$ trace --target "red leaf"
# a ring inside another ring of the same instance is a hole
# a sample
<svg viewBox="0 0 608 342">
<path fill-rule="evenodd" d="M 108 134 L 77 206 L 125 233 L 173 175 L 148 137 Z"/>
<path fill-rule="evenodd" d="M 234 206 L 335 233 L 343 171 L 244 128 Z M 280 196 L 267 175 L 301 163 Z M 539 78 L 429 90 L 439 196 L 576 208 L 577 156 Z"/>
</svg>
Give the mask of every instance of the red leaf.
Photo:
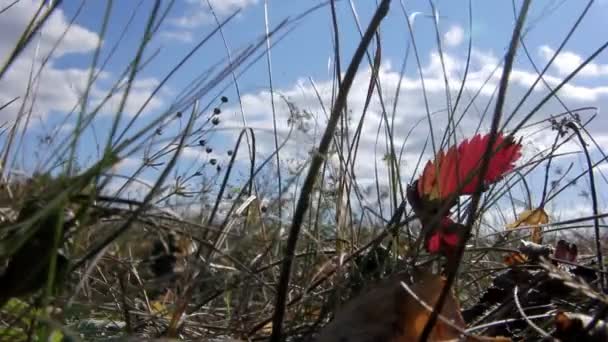
<svg viewBox="0 0 608 342">
<path fill-rule="evenodd" d="M 441 235 L 442 239 L 442 243 L 445 243 L 448 247 L 453 248 L 457 247 L 458 244 L 460 239 L 458 234 L 456 233 L 444 233 Z"/>
<path fill-rule="evenodd" d="M 489 140 L 489 135 L 482 136 L 478 134 L 469 140 L 465 139 L 458 147 L 453 146 L 448 149 L 446 154 L 441 149 L 433 161 L 427 162 L 418 183 L 418 190 L 421 195 L 431 199 L 445 199 L 457 191 L 460 184 L 465 183 L 458 195 L 469 194 L 473 193 L 479 181 L 479 175 L 473 175 L 479 172 L 482 157 L 487 147 Z M 505 138 L 500 132 L 493 147 L 495 151 L 500 146 L 500 150 L 494 152 L 489 162 L 488 168 L 483 181 L 485 185 L 498 181 L 504 174 L 513 169 L 515 161 L 521 157 L 521 145 L 510 138 Z"/>
<path fill-rule="evenodd" d="M 445 253 L 450 254 L 455 251 L 461 239 L 461 235 L 459 231 L 453 229 L 459 229 L 462 225 L 456 225 L 449 217 L 444 217 L 441 222 L 438 228 L 432 230 L 427 236 L 425 246 L 426 250 L 431 254 Z"/>
<path fill-rule="evenodd" d="M 441 238 L 440 233 L 435 233 L 431 235 L 431 236 L 428 240 L 426 246 L 427 251 L 432 254 L 435 254 L 440 252 L 441 244 Z"/>
</svg>

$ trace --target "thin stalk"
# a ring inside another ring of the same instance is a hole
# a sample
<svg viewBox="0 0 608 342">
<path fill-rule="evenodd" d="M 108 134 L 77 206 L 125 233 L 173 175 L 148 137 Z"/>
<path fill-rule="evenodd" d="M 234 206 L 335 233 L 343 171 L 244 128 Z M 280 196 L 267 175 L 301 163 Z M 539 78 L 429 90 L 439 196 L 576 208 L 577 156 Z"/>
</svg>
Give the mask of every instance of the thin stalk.
<svg viewBox="0 0 608 342">
<path fill-rule="evenodd" d="M 592 206 L 594 219 L 593 217 L 595 235 L 596 253 L 597 261 L 600 272 L 600 285 L 604 293 L 606 292 L 606 283 L 605 281 L 603 257 L 601 247 L 601 241 L 599 229 L 599 216 L 598 203 L 595 183 L 594 178 L 594 170 L 589 152 L 587 148 L 586 143 L 580 132 L 579 128 L 575 123 L 570 121 L 571 122 L 566 123 L 566 127 L 572 129 L 576 134 L 581 144 L 586 157 L 588 168 L 588 172 L 591 190 Z"/>
<path fill-rule="evenodd" d="M 95 51 L 89 72 L 87 83 L 81 102 L 81 109 L 76 122 L 74 138 L 72 142 L 67 167 L 67 174 L 71 176 L 73 169 L 72 171 L 77 148 L 84 116 L 85 116 L 88 102 L 89 94 L 95 77 L 95 73 L 100 55 L 103 39 L 107 31 L 109 21 L 112 10 L 113 0 L 108 0 L 106 3 L 106 7 L 101 28 L 100 31 L 98 44 Z"/>
<path fill-rule="evenodd" d="M 342 84 L 340 88 L 325 131 L 319 144 L 318 150 L 314 154 L 298 200 L 291 227 L 289 233 L 285 250 L 285 259 L 282 264 L 277 291 L 273 321 L 273 327 L 270 339 L 271 342 L 282 342 L 284 316 L 292 265 L 298 239 L 303 220 L 310 203 L 310 198 L 319 170 L 323 163 L 347 99 L 348 94 L 354 80 L 357 70 L 374 35 L 389 10 L 390 0 L 383 0 L 379 5 L 359 45 L 347 70 Z"/>
<path fill-rule="evenodd" d="M 479 180 L 475 191 L 472 196 L 464 234 L 465 237 L 469 236 L 477 216 L 477 210 L 480 203 L 483 183 L 483 179 L 488 170 L 489 162 L 493 152 L 498 132 L 509 81 L 509 77 L 514 64 L 517 48 L 522 29 L 532 0 L 526 0 L 523 4 L 515 27 L 513 31 L 509 48 L 505 60 L 505 66 L 501 77 L 495 109 L 487 146 L 482 157 Z M 458 245 L 455 259 L 450 261 L 450 267 L 444 287 L 426 324 L 420 336 L 420 341 L 427 341 L 445 302 L 449 294 L 456 277 L 458 270 L 458 266 L 464 254 L 467 239 L 463 239 Z"/>
<path fill-rule="evenodd" d="M 264 25 L 266 36 L 266 56 L 268 79 L 270 91 L 270 100 L 273 124 L 274 140 L 275 148 L 277 151 L 276 156 L 277 187 L 279 196 L 277 200 L 279 204 L 278 206 L 279 228 L 281 227 L 282 209 L 281 199 L 282 189 L 282 181 L 280 157 L 278 149 L 279 145 L 277 125 L 277 120 L 274 95 L 272 68 L 272 61 L 270 48 L 271 46 L 269 26 L 268 7 L 268 0 L 264 0 Z"/>
</svg>

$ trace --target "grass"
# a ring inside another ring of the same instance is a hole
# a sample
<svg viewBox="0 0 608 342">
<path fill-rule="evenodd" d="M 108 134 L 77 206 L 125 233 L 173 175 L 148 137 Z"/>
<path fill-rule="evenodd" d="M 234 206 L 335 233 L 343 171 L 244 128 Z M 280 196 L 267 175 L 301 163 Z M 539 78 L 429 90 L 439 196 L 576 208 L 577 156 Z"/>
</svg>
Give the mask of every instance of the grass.
<svg viewBox="0 0 608 342">
<path fill-rule="evenodd" d="M 469 37 L 465 67 L 457 85 L 449 78 L 437 15 L 432 17 L 445 91 L 445 110 L 432 113 L 411 11 L 403 1 L 382 0 L 369 24 L 361 24 L 354 3 L 350 3 L 352 18 L 339 17 L 341 2 L 329 1 L 272 25 L 266 1 L 263 35 L 243 48 L 232 49 L 224 30 L 235 22 L 238 12 L 221 18 L 209 2 L 215 25 L 169 69 L 135 113 L 125 113 L 136 83 L 158 53 L 152 49 L 175 2 L 154 1 L 150 6 L 137 6 L 130 19 L 121 25 L 123 35 L 133 29 L 141 35 L 129 61 L 104 95 L 95 97 L 93 90 L 123 38 L 111 47 L 101 43 L 114 21 L 117 2 L 107 0 L 85 85 L 72 110 L 61 115 L 72 131 L 64 136 L 52 131 L 42 140 L 49 148 L 34 156 L 28 143 L 35 125 L 33 105 L 40 91 L 35 85 L 60 41 L 32 68 L 25 93 L 0 105 L 0 186 L 0 264 L 3 307 L 0 316 L 0 340 L 84 340 L 173 338 L 191 340 L 233 338 L 276 341 L 309 339 L 325 326 L 342 304 L 359 295 L 370 284 L 414 265 L 435 270 L 445 262 L 420 248 L 420 226 L 406 200 L 406 187 L 419 173 L 429 155 L 463 140 L 460 131 L 479 113 L 476 132 L 488 121 L 491 142 L 501 133 L 525 140 L 533 131 L 553 137 L 552 147 L 527 154 L 516 170 L 485 193 L 481 188 L 458 204 L 455 214 L 472 238 L 460 246 L 437 305 L 441 305 L 454 288 L 463 308 L 473 307 L 496 279 L 513 269 L 502 261 L 539 224 L 544 224 L 543 240 L 550 245 L 560 237 L 577 244 L 580 257 L 571 265 L 598 272 L 599 278 L 591 284 L 581 283 L 559 269 L 548 269 L 580 292 L 573 303 L 552 303 L 539 312 L 522 306 L 520 288 L 515 287 L 514 307 L 521 316 L 497 310 L 468 325 L 467 329 L 491 334 L 510 320 L 525 318 L 526 324 L 512 336 L 535 339 L 552 332 L 555 309 L 590 314 L 595 320 L 606 319 L 603 217 L 598 201 L 599 181 L 607 181 L 598 169 L 607 157 L 588 129 L 597 111 L 595 107 L 570 108 L 559 94 L 581 71 L 608 47 L 608 42 L 601 42 L 588 58 L 557 83 L 547 81 L 547 71 L 589 13 L 593 0 L 582 7 L 549 62 L 541 69 L 528 51 L 526 36 L 539 19 L 526 16 L 530 0 L 513 9 L 514 29 L 503 60 L 490 76 L 501 80 L 488 98 L 479 95 L 493 86 L 485 82 L 471 94 L 469 77 L 473 38 Z M 321 113 L 312 112 L 274 89 L 273 50 L 312 14 L 325 10 L 332 19 L 333 52 L 332 86 L 330 97 L 311 80 Z M 264 63 L 272 112 L 272 152 L 260 151 L 260 132 L 248 126 L 240 82 L 244 74 Z M 172 105 L 152 115 L 142 115 L 153 100 L 199 50 L 211 48 L 216 37 L 227 56 L 187 84 Z M 593 215 L 561 220 L 552 212 L 549 224 L 536 222 L 505 232 L 505 225 L 524 209 L 547 209 L 566 191 L 579 187 L 591 201 Z M 392 11 L 403 16 L 404 36 L 409 37 L 394 97 L 383 89 L 382 67 L 384 42 L 381 28 L 385 16 Z M 407 133 L 396 131 L 400 97 L 411 53 L 415 61 L 425 115 Z M 28 48 L 34 47 L 51 14 L 61 8 L 61 0 L 41 5 L 0 67 L 0 83 Z M 367 184 L 358 179 L 366 126 L 373 105 L 380 108 L 372 182 Z M 529 61 L 538 76 L 519 98 L 512 95 L 512 68 L 517 58 Z M 351 87 L 367 61 L 370 70 L 361 112 L 351 114 Z M 563 154 L 560 147 L 578 142 L 586 163 L 563 170 L 555 167 Z M 226 132 L 222 110 L 236 103 L 242 123 L 234 140 L 217 138 Z M 287 145 L 304 135 L 315 142 L 307 160 L 294 166 Z M 341 20 L 355 19 L 360 39 L 351 58 L 344 50 Z M 97 135 L 96 122 L 112 100 L 116 103 L 105 142 Z M 196 146 L 210 155 L 202 164 L 185 167 L 184 152 Z M 143 161 L 130 175 L 118 174 L 116 166 L 133 157 Z M 422 127 L 430 134 L 420 149 L 412 150 L 410 142 Z M 20 161 L 33 154 L 36 171 L 19 175 Z M 536 173 L 543 181 L 541 197 L 529 183 Z M 493 151 L 486 150 L 478 171 L 484 175 Z M 278 127 L 280 117 L 289 116 L 289 130 L 284 135 Z M 97 146 L 97 156 L 80 155 L 84 145 Z M 544 113 L 550 102 L 563 106 L 563 113 Z M 440 310 L 434 309 L 422 335 L 428 334 Z M 472 2 L 468 1 L 469 31 L 475 22 Z M 133 16 L 145 16 L 144 27 L 133 27 Z M 532 96 L 537 84 L 548 91 L 541 96 Z M 0 10 L 0 20 L 10 13 L 11 4 Z M 32 201 L 41 205 L 29 213 L 25 210 Z M 141 189 L 137 197 L 128 195 L 132 188 Z M 16 113 L 9 121 L 1 118 L 7 112 Z M 234 89 L 237 99 L 223 97 Z M 592 234 L 578 232 L 592 227 Z"/>
</svg>

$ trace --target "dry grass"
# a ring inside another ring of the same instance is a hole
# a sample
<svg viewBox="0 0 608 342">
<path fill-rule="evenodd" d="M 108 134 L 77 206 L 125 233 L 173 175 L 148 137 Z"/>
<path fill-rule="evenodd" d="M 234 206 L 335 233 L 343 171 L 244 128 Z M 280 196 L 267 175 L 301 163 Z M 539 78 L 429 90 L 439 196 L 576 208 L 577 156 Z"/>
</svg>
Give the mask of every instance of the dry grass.
<svg viewBox="0 0 608 342">
<path fill-rule="evenodd" d="M 383 112 L 377 139 L 382 141 L 385 165 L 369 188 L 361 185 L 354 175 L 366 109 L 356 115 L 360 122 L 345 121 L 353 77 L 366 61 L 374 71 L 381 67 L 383 40 L 376 34 L 391 1 L 380 1 L 374 20 L 362 28 L 358 51 L 334 75 L 337 86 L 327 107 L 327 125 L 322 133 L 309 131 L 305 123 L 313 114 L 278 95 L 271 100 L 287 102 L 291 130 L 285 139 L 276 129 L 276 111 L 274 115 L 274 152 L 259 159 L 255 132 L 245 126 L 227 148 L 211 141 L 223 128 L 218 111 L 241 100 L 221 98 L 228 88 L 238 87 L 240 75 L 256 63 L 267 62 L 268 79 L 272 80 L 271 48 L 311 13 L 324 10 L 331 14 L 335 31 L 340 26 L 334 0 L 272 26 L 267 20 L 264 35 L 202 74 L 179 95 L 176 102 L 152 118 L 138 115 L 125 118 L 123 112 L 133 84 L 151 56 L 149 46 L 171 5 L 157 0 L 148 9 L 142 39 L 106 98 L 117 97 L 119 103 L 107 138 L 94 161 L 81 166 L 80 145 L 92 143 L 86 132 L 99 114 L 103 105 L 91 103 L 89 91 L 106 62 L 100 58 L 114 47 L 98 45 L 85 91 L 65 120 L 75 123 L 68 137 L 48 136 L 49 152 L 38 156 L 36 173 L 17 174 L 18 156 L 26 152 L 20 142 L 26 136 L 32 112 L 21 107 L 14 120 L 4 122 L 1 116 L 11 103 L 0 104 L 1 188 L 0 195 L 0 268 L 4 284 L 29 284 L 33 289 L 10 290 L 0 316 L 0 340 L 42 340 L 48 338 L 82 340 L 179 338 L 189 340 L 310 340 L 331 320 L 338 307 L 374 283 L 415 264 L 436 272 L 445 261 L 425 252 L 414 243 L 421 227 L 403 198 L 408 181 L 401 168 L 407 136 L 395 131 L 391 103 L 379 89 L 382 81 L 375 72 L 370 73 L 368 100 L 380 102 Z M 499 89 L 484 111 L 491 123 L 491 134 L 515 135 L 536 130 L 555 137 L 553 146 L 532 156 L 489 191 L 460 201 L 457 213 L 473 235 L 459 256 L 459 272 L 448 275 L 448 286 L 454 289 L 464 309 L 474 307 L 496 278 L 520 268 L 522 282 L 508 293 L 469 323 L 467 330 L 495 335 L 517 320 L 513 337 L 537 339 L 544 333 L 553 333 L 553 314 L 558 309 L 606 318 L 604 272 L 605 234 L 600 234 L 601 218 L 607 216 L 598 207 L 593 169 L 603 161 L 589 157 L 580 174 L 567 177 L 550 166 L 559 155 L 556 149 L 574 139 L 603 154 L 587 130 L 594 108 L 567 109 L 535 120 L 548 101 L 558 99 L 558 91 L 608 46 L 604 42 L 558 86 L 548 87 L 543 77 L 549 65 L 540 70 L 534 84 L 544 84 L 551 90 L 531 107 L 516 114 L 535 86 L 521 99 L 509 99 L 510 66 L 516 55 L 525 58 L 526 14 L 518 8 L 512 39 L 504 59 Z M 521 227 L 507 234 L 494 217 L 517 209 L 515 198 L 531 197 L 527 180 L 534 171 L 545 176 L 540 205 L 527 201 L 529 207 L 545 207 L 565 189 L 575 187 L 577 179 L 589 179 L 584 189 L 595 209 L 592 216 L 560 221 L 554 214 L 544 231 L 544 240 L 551 244 L 561 236 L 578 245 L 579 257 L 574 263 L 599 272 L 600 278 L 589 284 L 576 279 L 569 273 L 552 268 L 544 271 L 532 261 L 514 268 L 505 265 L 502 258 L 530 236 L 531 227 Z M 475 99 L 463 95 L 467 79 L 465 71 L 454 98 L 447 92 L 447 127 L 439 127 L 428 107 L 424 124 L 430 127 L 429 147 L 435 151 L 460 140 L 456 133 Z M 294 133 L 312 136 L 317 143 L 308 160 L 294 168 L 282 149 Z M 193 147 L 228 150 L 222 165 L 210 158 L 197 169 L 178 169 L 183 149 Z M 550 275 L 576 290 L 535 306 L 532 296 L 539 284 L 549 284 Z M 199 49 L 209 47 L 209 38 L 218 36 L 227 45 L 223 30 L 235 16 L 217 20 L 215 29 L 181 59 L 176 57 L 174 69 L 165 76 L 167 80 Z M 35 43 L 35 29 L 26 31 L 0 69 L 0 81 L 28 45 Z M 127 157 L 145 155 L 140 167 L 130 175 L 118 175 L 113 168 Z M 405 35 L 415 38 L 404 2 L 392 1 L 390 11 L 404 12 Z M 57 8 L 42 6 L 31 26 L 43 26 L 48 15 Z M 98 32 L 102 38 L 113 14 L 109 3 Z M 335 32 L 334 60 L 343 60 L 339 34 Z M 23 271 L 8 277 L 6 270 L 20 259 Z M 415 39 L 406 47 L 421 68 Z M 142 184 L 140 175 L 151 172 L 156 176 L 153 184 Z M 23 208 L 33 200 L 41 207 L 26 214 Z M 143 189 L 135 199 L 126 194 L 131 186 Z M 116 178 L 126 180 L 122 188 L 111 187 Z M 594 228 L 591 234 L 579 234 L 580 228 Z M 37 92 L 28 90 L 24 98 L 36 98 Z M 420 155 L 418 165 L 427 151 L 406 151 Z M 586 9 L 572 18 L 584 20 Z M 162 81 L 151 98 L 163 87 Z"/>
</svg>

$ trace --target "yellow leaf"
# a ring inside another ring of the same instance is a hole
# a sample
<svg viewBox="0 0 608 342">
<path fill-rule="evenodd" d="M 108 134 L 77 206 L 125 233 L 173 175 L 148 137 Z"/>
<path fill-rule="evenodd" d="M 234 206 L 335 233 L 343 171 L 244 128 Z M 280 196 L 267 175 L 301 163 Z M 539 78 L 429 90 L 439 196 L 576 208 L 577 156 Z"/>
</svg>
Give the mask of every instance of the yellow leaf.
<svg viewBox="0 0 608 342">
<path fill-rule="evenodd" d="M 273 325 L 272 326 L 272 322 L 268 322 L 262 327 L 261 332 L 267 335 L 271 334 Z"/>
<path fill-rule="evenodd" d="M 521 213 L 518 218 L 514 223 L 507 225 L 507 229 L 513 229 L 522 226 L 532 226 L 531 241 L 537 243 L 541 243 L 542 239 L 542 228 L 538 225 L 546 224 L 549 222 L 549 218 L 547 214 L 543 208 L 538 208 L 531 210 L 526 210 Z"/>
<path fill-rule="evenodd" d="M 542 240 L 543 232 L 541 227 L 540 227 L 537 226 L 532 229 L 531 240 L 532 242 L 540 244 L 542 243 Z"/>
<path fill-rule="evenodd" d="M 168 309 L 164 303 L 159 300 L 155 300 L 150 302 L 150 307 L 153 314 L 170 318 L 171 316 Z"/>
<path fill-rule="evenodd" d="M 507 227 L 511 229 L 516 228 L 523 225 L 528 225 L 533 226 L 531 225 L 547 224 L 549 219 L 548 216 L 542 208 L 538 208 L 536 209 L 523 211 L 515 222 L 507 226 Z"/>
</svg>

